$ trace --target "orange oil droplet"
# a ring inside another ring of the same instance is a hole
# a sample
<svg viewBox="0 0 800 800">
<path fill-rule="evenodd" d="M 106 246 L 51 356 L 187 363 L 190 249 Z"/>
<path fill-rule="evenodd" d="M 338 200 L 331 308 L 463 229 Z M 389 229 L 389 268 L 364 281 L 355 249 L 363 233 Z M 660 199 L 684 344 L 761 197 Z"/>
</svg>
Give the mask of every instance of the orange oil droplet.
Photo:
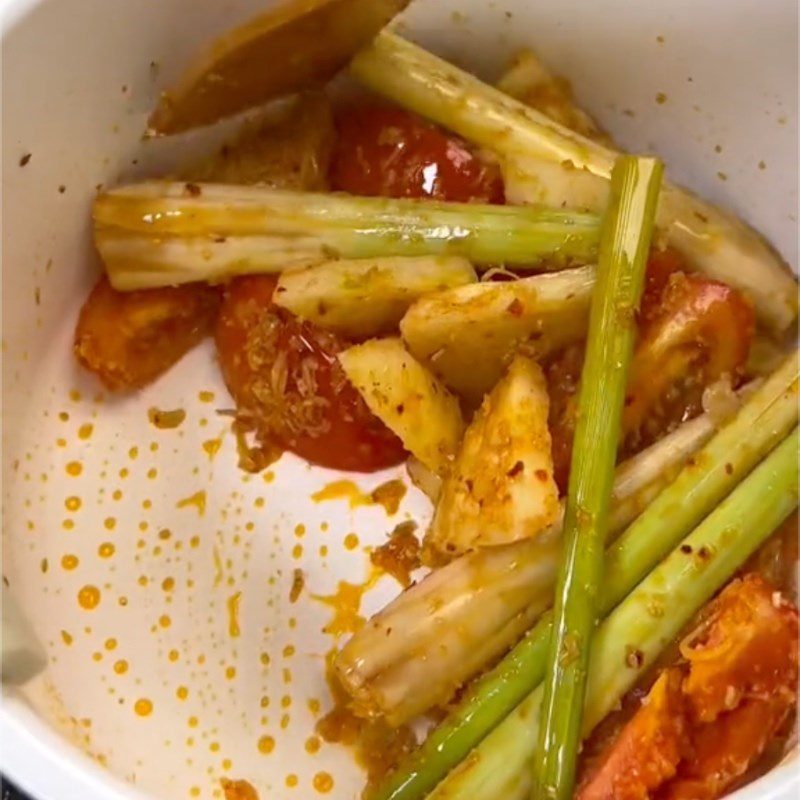
<svg viewBox="0 0 800 800">
<path fill-rule="evenodd" d="M 86 585 L 79 590 L 78 595 L 78 602 L 81 607 L 86 610 L 93 610 L 99 605 L 101 598 L 100 590 L 96 587 L 91 585 Z"/>
<path fill-rule="evenodd" d="M 82 474 L 83 467 L 81 462 L 75 461 L 70 461 L 66 466 L 66 471 L 69 476 L 76 477 Z"/>
<path fill-rule="evenodd" d="M 175 586 L 175 580 L 171 577 L 166 577 L 162 582 L 162 591 L 169 592 L 173 590 Z"/>
<path fill-rule="evenodd" d="M 258 741 L 258 749 L 260 753 L 266 755 L 271 753 L 274 749 L 275 745 L 275 741 L 273 737 L 267 735 L 263 735 Z"/>
<path fill-rule="evenodd" d="M 225 675 L 226 679 L 231 680 L 236 677 L 236 668 L 233 666 L 228 666 L 225 671 Z"/>
<path fill-rule="evenodd" d="M 92 435 L 94 427 L 92 423 L 84 423 L 79 427 L 78 431 L 78 435 L 79 439 L 84 440 L 88 440 Z"/>
<path fill-rule="evenodd" d="M 188 696 L 189 692 L 188 688 L 185 686 L 179 686 L 176 690 L 176 695 L 178 699 L 182 700 L 186 700 Z"/>
<path fill-rule="evenodd" d="M 104 527 L 108 530 L 113 530 L 116 526 L 117 522 L 115 517 L 107 517 L 104 521 Z"/>
<path fill-rule="evenodd" d="M 73 637 L 65 630 L 61 630 L 61 637 L 65 645 L 71 645 L 73 641 Z"/>
<path fill-rule="evenodd" d="M 299 781 L 298 776 L 294 774 L 288 774 L 285 779 L 285 785 L 289 788 L 293 788 L 297 786 Z"/>
<path fill-rule="evenodd" d="M 64 570 L 70 571 L 74 569 L 79 565 L 79 561 L 78 557 L 72 554 L 66 554 L 62 556 L 61 565 Z"/>
<path fill-rule="evenodd" d="M 115 552 L 115 545 L 110 542 L 103 542 L 98 548 L 98 555 L 102 558 L 109 558 L 113 556 Z"/>
<path fill-rule="evenodd" d="M 317 792 L 324 794 L 330 792 L 335 784 L 332 777 L 328 772 L 318 772 L 314 777 L 312 781 L 312 785 Z"/>
<path fill-rule="evenodd" d="M 346 549 L 351 551 L 357 548 L 359 544 L 359 540 L 358 536 L 354 533 L 348 533 L 345 537 L 344 541 L 344 545 Z"/>
<path fill-rule="evenodd" d="M 238 638 L 241 633 L 239 622 L 239 615 L 241 596 L 241 592 L 236 592 L 228 598 L 227 602 L 228 618 L 229 623 L 228 628 L 230 638 Z"/>
<path fill-rule="evenodd" d="M 308 753 L 313 755 L 319 751 L 321 747 L 321 740 L 315 736 L 311 736 L 306 740 L 305 745 L 305 749 Z"/>
<path fill-rule="evenodd" d="M 178 409 L 165 411 L 152 407 L 148 411 L 148 417 L 152 425 L 159 429 L 172 429 L 176 428 L 182 424 L 186 417 L 186 412 L 182 409 Z"/>
<path fill-rule="evenodd" d="M 106 650 L 111 651 L 116 650 L 118 643 L 115 638 L 111 637 L 106 640 L 104 644 Z"/>
<path fill-rule="evenodd" d="M 122 659 L 115 662 L 113 666 L 114 672 L 119 675 L 125 674 L 128 670 L 129 666 L 127 660 Z"/>
<path fill-rule="evenodd" d="M 76 512 L 81 508 L 82 502 L 80 497 L 74 496 L 70 496 L 65 499 L 65 505 L 66 509 L 72 512 Z"/>
<path fill-rule="evenodd" d="M 210 403 L 214 401 L 215 397 L 214 392 L 210 391 L 200 391 L 198 395 L 200 401 L 206 403 Z"/>
<path fill-rule="evenodd" d="M 297 560 L 301 558 L 303 553 L 303 547 L 299 544 L 295 544 L 292 550 L 292 557 Z"/>
<path fill-rule="evenodd" d="M 219 438 L 215 438 L 204 441 L 202 445 L 203 449 L 208 456 L 210 461 L 214 459 L 221 447 L 223 441 Z"/>
<path fill-rule="evenodd" d="M 179 650 L 173 649 L 169 651 L 168 656 L 169 661 L 174 663 L 179 659 L 180 655 Z"/>
<path fill-rule="evenodd" d="M 283 652 L 283 657 L 288 658 L 295 654 L 296 650 L 294 646 L 289 644 L 284 647 Z"/>
<path fill-rule="evenodd" d="M 158 621 L 160 626 L 163 628 L 168 628 L 171 624 L 171 618 L 165 614 L 160 616 Z"/>
<path fill-rule="evenodd" d="M 134 705 L 134 710 L 137 715 L 143 717 L 149 716 L 153 710 L 153 704 L 148 698 L 139 698 Z"/>
</svg>

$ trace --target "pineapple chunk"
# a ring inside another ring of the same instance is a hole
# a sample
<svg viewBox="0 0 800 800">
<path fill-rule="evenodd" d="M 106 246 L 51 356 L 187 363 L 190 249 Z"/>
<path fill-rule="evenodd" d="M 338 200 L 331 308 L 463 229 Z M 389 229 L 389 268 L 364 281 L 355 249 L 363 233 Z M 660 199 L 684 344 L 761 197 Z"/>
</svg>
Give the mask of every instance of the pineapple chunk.
<svg viewBox="0 0 800 800">
<path fill-rule="evenodd" d="M 438 551 L 450 555 L 464 552 L 480 546 L 499 545 L 533 537 L 557 520 L 560 511 L 558 491 L 554 478 L 550 436 L 548 425 L 549 402 L 544 374 L 536 363 L 524 356 L 516 356 L 505 376 L 486 399 L 466 431 L 453 468 L 445 479 L 428 538 L 428 544 Z"/>
<path fill-rule="evenodd" d="M 438 475 L 446 474 L 458 448 L 463 433 L 464 425 L 458 401 L 434 375 L 410 355 L 399 338 L 375 339 L 353 347 L 339 354 L 338 358 L 347 376 L 364 398 L 371 411 L 400 438 L 407 450 L 429 470 Z"/>
<path fill-rule="evenodd" d="M 484 283 L 460 287 L 422 298 L 409 308 L 400 325 L 402 335 L 410 352 L 420 361 L 430 364 L 435 373 L 452 389 L 476 405 L 500 379 L 516 352 L 522 349 L 525 354 L 537 359 L 573 342 L 579 341 L 586 336 L 590 299 L 595 280 L 595 267 L 584 267 L 503 283 Z"/>
<path fill-rule="evenodd" d="M 394 330 L 410 305 L 424 295 L 476 282 L 476 274 L 468 261 L 459 257 L 435 257 L 405 258 L 391 258 L 332 261 L 305 269 L 285 272 L 281 275 L 275 295 L 275 302 L 302 318 L 307 319 L 323 327 L 349 337 L 362 338 L 388 333 Z"/>
</svg>

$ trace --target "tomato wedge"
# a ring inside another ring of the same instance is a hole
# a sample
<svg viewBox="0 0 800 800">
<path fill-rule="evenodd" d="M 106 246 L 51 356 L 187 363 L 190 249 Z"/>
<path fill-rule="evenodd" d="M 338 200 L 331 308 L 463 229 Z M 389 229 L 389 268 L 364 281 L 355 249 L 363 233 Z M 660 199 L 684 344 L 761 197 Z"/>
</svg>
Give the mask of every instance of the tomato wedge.
<svg viewBox="0 0 800 800">
<path fill-rule="evenodd" d="M 105 386 L 114 392 L 142 388 L 165 372 L 212 331 L 220 303 L 220 290 L 207 284 L 195 283 L 181 286 L 125 292 L 114 290 L 104 274 L 87 298 L 80 312 L 74 338 L 74 354 L 83 366 L 96 374 Z"/>
<path fill-rule="evenodd" d="M 226 384 L 237 405 L 237 415 L 242 424 L 255 432 L 262 443 L 287 449 L 317 465 L 349 471 L 371 472 L 400 463 L 407 456 L 399 439 L 372 414 L 357 391 L 348 381 L 335 356 L 349 345 L 345 340 L 310 323 L 302 321 L 271 302 L 276 280 L 268 276 L 252 276 L 235 280 L 227 287 L 216 331 L 217 352 Z"/>
<path fill-rule="evenodd" d="M 749 574 L 730 583 L 708 607 L 702 621 L 680 646 L 684 661 L 663 671 L 645 700 L 602 755 L 579 789 L 578 800 L 716 800 L 759 759 L 797 702 L 798 655 L 798 610 L 758 574 Z"/>
<path fill-rule="evenodd" d="M 668 249 L 651 253 L 648 263 L 645 286 L 639 317 L 639 334 L 631 367 L 622 422 L 622 455 L 630 455 L 655 441 L 682 421 L 700 413 L 703 389 L 728 375 L 735 386 L 740 382 L 754 335 L 755 321 L 751 306 L 742 294 L 726 285 L 697 274 L 687 273 L 685 261 L 677 252 Z M 550 422 L 556 479 L 562 491 L 566 490 L 577 409 L 577 393 L 583 362 L 583 345 L 573 345 L 561 352 L 546 368 L 551 401 Z"/>
<path fill-rule="evenodd" d="M 346 105 L 337 112 L 338 143 L 335 148 L 331 168 L 331 184 L 333 189 L 360 195 L 436 199 L 457 202 L 478 201 L 492 203 L 503 203 L 504 189 L 499 167 L 483 160 L 470 149 L 464 141 L 402 109 L 379 105 Z"/>
</svg>

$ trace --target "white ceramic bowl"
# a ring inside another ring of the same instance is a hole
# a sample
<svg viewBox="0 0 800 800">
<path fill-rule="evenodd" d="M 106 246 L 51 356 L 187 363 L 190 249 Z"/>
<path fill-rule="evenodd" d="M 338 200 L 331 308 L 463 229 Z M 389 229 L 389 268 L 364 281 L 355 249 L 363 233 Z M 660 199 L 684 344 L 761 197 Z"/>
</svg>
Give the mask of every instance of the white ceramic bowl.
<svg viewBox="0 0 800 800">
<path fill-rule="evenodd" d="M 364 581 L 368 563 L 362 548 L 346 549 L 344 534 L 357 530 L 362 545 L 378 541 L 406 514 L 424 522 L 426 503 L 411 490 L 396 519 L 375 508 L 350 509 L 345 501 L 313 504 L 308 495 L 337 476 L 287 457 L 276 466 L 273 483 L 237 472 L 233 440 L 215 409 L 230 405 L 208 347 L 200 347 L 163 379 L 136 397 L 111 401 L 72 361 L 69 345 L 77 310 L 97 271 L 89 236 L 89 205 L 96 186 L 150 173 L 203 146 L 213 133 L 144 146 L 140 140 L 146 115 L 163 84 L 199 44 L 265 4 L 256 0 L 3 0 L 3 51 L 3 574 L 49 652 L 50 669 L 24 691 L 6 691 L 0 716 L 2 770 L 41 800 L 219 797 L 219 776 L 248 778 L 265 798 L 314 797 L 313 774 L 324 769 L 335 777 L 334 798 L 356 798 L 362 777 L 345 752 L 328 746 L 311 756 L 303 746 L 313 729 L 313 699 L 327 703 L 322 656 L 334 643 L 323 631 L 331 610 L 308 596 L 331 594 L 338 580 Z M 532 43 L 552 66 L 572 79 L 579 97 L 627 146 L 663 153 L 673 178 L 734 209 L 766 233 L 791 263 L 797 264 L 797 9 L 795 0 L 675 0 L 634 4 L 626 0 L 417 0 L 406 22 L 420 41 L 490 77 L 516 48 Z M 797 797 L 796 762 L 789 763 L 744 790 L 741 798 Z M 187 409 L 187 420 L 177 431 L 156 431 L 146 417 L 150 406 Z M 397 587 L 387 578 L 365 597 L 362 612 L 376 609 Z M 296 605 L 287 600 L 294 567 L 306 570 L 308 590 Z M 86 584 L 97 587 L 102 601 L 92 612 L 81 609 L 76 596 Z M 241 635 L 231 637 L 227 607 L 239 596 Z M 221 435 L 223 447 L 211 462 L 201 444 Z M 205 490 L 206 510 L 176 502 Z M 257 746 L 263 735 L 276 738 L 275 751 L 265 756 Z M 359 480 L 368 489 L 395 472 Z M 142 698 L 153 703 L 148 716 L 135 713 Z M 63 555 L 78 557 L 75 569 L 62 567 Z M 215 392 L 214 403 L 202 402 L 199 390 Z M 297 775 L 298 788 L 287 787 L 287 775 Z"/>
</svg>

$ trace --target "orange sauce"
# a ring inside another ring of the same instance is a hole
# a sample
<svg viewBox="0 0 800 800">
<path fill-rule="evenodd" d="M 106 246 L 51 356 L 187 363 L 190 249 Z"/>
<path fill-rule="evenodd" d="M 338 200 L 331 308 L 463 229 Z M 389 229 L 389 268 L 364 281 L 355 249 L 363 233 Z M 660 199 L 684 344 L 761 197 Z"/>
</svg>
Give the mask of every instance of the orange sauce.
<svg viewBox="0 0 800 800">
<path fill-rule="evenodd" d="M 200 490 L 192 495 L 180 500 L 176 503 L 176 508 L 183 508 L 195 506 L 200 516 L 204 516 L 206 508 L 207 497 L 205 490 Z"/>
<path fill-rule="evenodd" d="M 164 411 L 151 407 L 148 411 L 148 417 L 151 423 L 158 429 L 174 429 L 181 425 L 185 419 L 187 413 L 182 409 L 178 409 L 170 411 Z"/>
<path fill-rule="evenodd" d="M 244 780 L 229 780 L 224 778 L 220 781 L 225 796 L 225 800 L 259 800 L 258 794 L 253 786 L 248 782 Z"/>
<path fill-rule="evenodd" d="M 421 566 L 421 544 L 414 534 L 417 527 L 415 522 L 409 521 L 397 525 L 392 532 L 387 542 L 374 550 L 370 555 L 371 562 L 375 567 L 392 576 L 404 587 L 408 587 L 411 582 L 410 574 Z"/>
</svg>

